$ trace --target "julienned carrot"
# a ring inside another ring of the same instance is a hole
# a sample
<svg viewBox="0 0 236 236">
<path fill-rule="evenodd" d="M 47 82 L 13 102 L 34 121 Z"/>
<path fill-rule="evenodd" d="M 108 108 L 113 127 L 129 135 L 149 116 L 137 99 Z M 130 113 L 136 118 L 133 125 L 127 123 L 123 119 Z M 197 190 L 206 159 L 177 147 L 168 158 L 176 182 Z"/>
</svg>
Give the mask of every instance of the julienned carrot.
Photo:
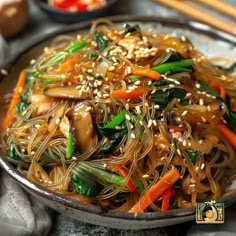
<svg viewBox="0 0 236 236">
<path fill-rule="evenodd" d="M 1 126 L 2 129 L 6 128 L 7 124 L 11 121 L 14 120 L 14 116 L 11 116 L 17 113 L 15 108 L 16 104 L 20 102 L 20 95 L 23 90 L 25 84 L 26 76 L 26 71 L 24 70 L 23 69 L 20 73 L 18 80 L 18 81 L 14 90 L 12 98 L 10 102 L 10 104 L 5 118 Z"/>
<path fill-rule="evenodd" d="M 204 76 L 202 77 L 205 82 L 206 82 L 214 89 L 218 92 L 223 100 L 225 100 L 226 96 L 226 92 L 223 86 L 220 85 L 210 81 L 206 76 Z"/>
<path fill-rule="evenodd" d="M 236 149 L 236 134 L 228 128 L 225 124 L 221 123 L 217 123 L 219 124 L 217 125 L 220 133 L 223 134 L 221 135 L 225 137 L 225 139 L 226 139 L 230 142 L 235 149 Z"/>
<path fill-rule="evenodd" d="M 73 56 L 69 58 L 65 61 L 59 65 L 59 67 L 62 73 L 63 72 L 67 70 L 72 68 L 70 67 L 73 67 L 77 62 L 77 58 L 74 56 Z"/>
<path fill-rule="evenodd" d="M 136 89 L 132 90 L 114 90 L 112 91 L 112 95 L 117 98 L 124 99 L 128 99 L 135 100 L 142 99 L 140 98 L 144 95 L 145 91 L 146 90 L 140 89 Z"/>
<path fill-rule="evenodd" d="M 134 65 L 134 66 L 131 67 L 131 73 L 134 75 L 144 76 L 150 78 L 154 80 L 159 80 L 161 75 L 160 74 L 159 72 L 155 71 L 148 67 L 142 67 Z"/>
<path fill-rule="evenodd" d="M 219 85 L 214 83 L 210 83 L 210 86 L 216 90 L 219 90 L 219 93 L 222 99 L 225 100 L 226 96 L 226 92 L 224 88 L 225 87 L 223 87 Z"/>
<path fill-rule="evenodd" d="M 143 196 L 129 211 L 131 213 L 138 213 L 143 211 L 144 210 L 162 194 L 180 178 L 180 175 L 178 169 L 174 167 L 174 168 L 170 170 L 154 185 L 149 189 L 146 192 Z"/>
<path fill-rule="evenodd" d="M 127 187 L 129 188 L 130 192 L 134 192 L 136 189 L 136 188 L 130 179 L 128 179 L 127 182 Z M 121 175 L 123 177 L 127 178 L 128 177 L 128 173 L 126 171 L 123 167 L 120 167 L 118 170 L 118 171 Z"/>
</svg>

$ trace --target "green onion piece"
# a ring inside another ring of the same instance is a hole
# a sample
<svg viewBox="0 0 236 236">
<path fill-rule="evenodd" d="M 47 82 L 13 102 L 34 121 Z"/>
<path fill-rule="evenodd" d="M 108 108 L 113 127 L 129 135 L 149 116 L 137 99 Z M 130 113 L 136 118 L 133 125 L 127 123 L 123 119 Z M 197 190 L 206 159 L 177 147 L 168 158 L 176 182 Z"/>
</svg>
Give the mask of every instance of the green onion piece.
<svg viewBox="0 0 236 236">
<path fill-rule="evenodd" d="M 88 43 L 84 41 L 78 41 L 66 48 L 64 52 L 61 52 L 52 58 L 47 61 L 42 65 L 47 66 L 49 66 L 59 62 L 69 54 L 67 53 L 71 53 L 76 51 L 86 46 Z M 34 77 L 38 77 L 40 74 L 40 72 L 38 71 L 34 72 L 33 75 Z"/>
<path fill-rule="evenodd" d="M 45 65 L 49 65 L 54 64 L 59 62 L 69 53 L 71 53 L 77 51 L 77 50 L 82 48 L 88 44 L 88 43 L 84 41 L 80 41 L 78 42 L 77 42 L 70 46 L 65 49 L 65 52 L 62 52 L 57 55 L 46 62 L 45 61 Z"/>
<path fill-rule="evenodd" d="M 107 124 L 105 127 L 106 128 L 111 128 L 115 129 L 116 127 L 117 126 L 118 126 L 125 120 L 126 110 L 123 110 L 117 115 L 108 123 Z"/>
<path fill-rule="evenodd" d="M 71 132 L 69 132 L 68 137 L 68 139 L 66 151 L 66 159 L 67 159 L 71 158 L 74 152 L 74 150 L 73 137 Z"/>
<path fill-rule="evenodd" d="M 156 67 L 152 67 L 152 70 L 156 71 L 160 73 L 164 73 L 168 71 L 171 71 L 172 68 L 179 67 L 187 67 L 192 66 L 193 62 L 193 60 L 191 59 L 186 59 L 182 60 L 173 62 L 169 62 L 155 66 Z"/>
</svg>

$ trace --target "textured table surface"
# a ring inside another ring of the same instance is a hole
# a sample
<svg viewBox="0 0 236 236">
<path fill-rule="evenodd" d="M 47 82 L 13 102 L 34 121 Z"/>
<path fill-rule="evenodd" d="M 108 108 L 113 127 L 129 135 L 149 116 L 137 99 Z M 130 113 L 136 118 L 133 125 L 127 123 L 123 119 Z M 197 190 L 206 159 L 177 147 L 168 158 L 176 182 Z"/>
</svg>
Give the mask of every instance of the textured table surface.
<svg viewBox="0 0 236 236">
<path fill-rule="evenodd" d="M 135 231 L 125 230 L 117 230 L 105 227 L 101 227 L 88 224 L 70 218 L 64 215 L 52 212 L 53 220 L 53 226 L 49 235 L 55 236 L 66 235 L 76 235 L 83 236 L 87 235 L 108 236 L 121 236 L 125 235 L 132 236 L 142 236 L 147 235 L 151 236 L 166 235 L 185 235 L 188 229 L 192 227 L 193 222 L 184 223 L 179 225 L 156 229 Z M 12 54 L 24 47 L 32 40 L 36 40 L 40 36 L 61 28 L 66 27 L 66 25 L 55 22 L 42 12 L 34 3 L 34 1 L 30 0 L 30 19 L 25 29 L 18 35 L 7 42 L 9 46 L 11 53 Z M 119 0 L 118 4 L 113 9 L 108 15 L 114 15 L 127 14 L 147 16 L 168 17 L 182 19 L 188 21 L 188 18 L 183 16 L 177 12 L 155 3 L 151 0 Z M 235 0 L 228 0 L 228 2 L 235 4 Z"/>
</svg>

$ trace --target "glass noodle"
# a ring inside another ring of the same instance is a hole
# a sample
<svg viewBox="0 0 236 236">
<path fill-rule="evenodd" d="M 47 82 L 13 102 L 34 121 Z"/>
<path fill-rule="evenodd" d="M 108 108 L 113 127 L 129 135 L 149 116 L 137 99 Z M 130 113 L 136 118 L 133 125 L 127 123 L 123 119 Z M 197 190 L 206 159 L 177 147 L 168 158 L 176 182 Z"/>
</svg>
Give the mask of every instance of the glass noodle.
<svg viewBox="0 0 236 236">
<path fill-rule="evenodd" d="M 235 74 L 233 63 L 222 57 L 216 58 L 209 58 L 201 52 L 185 37 L 180 38 L 163 33 L 145 30 L 138 25 L 116 25 L 109 21 L 102 19 L 94 22 L 88 34 L 74 36 L 64 35 L 56 38 L 31 65 L 24 69 L 26 78 L 18 93 L 16 88 L 13 95 L 13 100 L 17 97 L 2 126 L 1 145 L 7 157 L 16 167 L 23 174 L 30 180 L 51 190 L 85 203 L 98 205 L 105 209 L 130 212 L 161 211 L 195 206 L 197 201 L 219 199 L 224 193 L 235 173 L 236 167 L 234 136 L 236 126 L 235 105 L 236 93 Z M 172 195 L 165 208 L 163 196 L 170 187 Z M 226 61 L 224 68 L 216 65 Z M 231 72 L 225 67 L 231 66 Z"/>
</svg>

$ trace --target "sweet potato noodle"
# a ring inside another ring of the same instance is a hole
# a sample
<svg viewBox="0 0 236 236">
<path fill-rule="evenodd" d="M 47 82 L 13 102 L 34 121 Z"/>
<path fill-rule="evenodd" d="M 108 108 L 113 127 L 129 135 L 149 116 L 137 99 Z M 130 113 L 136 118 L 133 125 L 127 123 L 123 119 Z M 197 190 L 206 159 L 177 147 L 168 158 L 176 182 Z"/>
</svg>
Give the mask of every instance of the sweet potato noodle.
<svg viewBox="0 0 236 236">
<path fill-rule="evenodd" d="M 235 148 L 236 112 L 236 83 L 235 64 L 221 65 L 228 60 L 222 58 L 214 60 L 201 53 L 185 36 L 179 38 L 149 29 L 143 29 L 137 24 L 116 25 L 107 20 L 98 20 L 93 23 L 90 31 L 86 34 L 74 36 L 66 35 L 57 37 L 50 46 L 44 49 L 41 55 L 22 71 L 19 81 L 13 93 L 11 104 L 2 127 L 1 145 L 8 159 L 30 180 L 51 190 L 85 203 L 98 205 L 105 209 L 128 212 L 149 212 L 192 207 L 198 202 L 213 199 L 218 199 L 230 190 L 226 190 L 233 178 L 236 170 Z"/>
</svg>

